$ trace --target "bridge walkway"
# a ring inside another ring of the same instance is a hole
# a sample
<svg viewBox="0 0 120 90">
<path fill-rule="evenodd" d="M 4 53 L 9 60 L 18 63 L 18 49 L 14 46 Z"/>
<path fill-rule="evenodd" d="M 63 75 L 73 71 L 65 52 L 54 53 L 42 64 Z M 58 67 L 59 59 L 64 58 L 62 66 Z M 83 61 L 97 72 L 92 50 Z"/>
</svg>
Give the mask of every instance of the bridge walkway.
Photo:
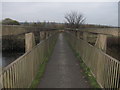
<svg viewBox="0 0 120 90">
<path fill-rule="evenodd" d="M 80 63 L 74 55 L 74 54 L 68 45 L 64 38 L 63 34 L 61 33 L 59 36 L 58 40 L 55 47 L 52 55 L 50 59 L 47 64 L 45 72 L 42 78 L 38 87 L 39 88 L 90 88 L 90 85 L 86 79 L 83 75 L 82 73 L 82 69 L 80 68 L 79 63 Z"/>
</svg>

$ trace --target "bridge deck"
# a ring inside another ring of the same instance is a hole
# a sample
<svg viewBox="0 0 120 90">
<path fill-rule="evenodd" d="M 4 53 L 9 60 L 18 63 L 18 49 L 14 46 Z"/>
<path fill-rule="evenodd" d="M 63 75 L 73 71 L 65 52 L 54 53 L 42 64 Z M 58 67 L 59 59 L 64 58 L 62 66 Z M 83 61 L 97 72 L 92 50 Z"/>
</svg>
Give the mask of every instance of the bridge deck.
<svg viewBox="0 0 120 90">
<path fill-rule="evenodd" d="M 70 48 L 66 42 L 63 36 L 63 34 L 60 34 L 56 45 L 52 55 L 46 67 L 46 70 L 44 75 L 38 87 L 39 88 L 89 88 L 90 86 L 90 85 L 86 79 L 84 77 L 81 71 L 82 71 L 82 70 L 79 65 L 79 61 L 77 59 L 74 55 Z"/>
</svg>

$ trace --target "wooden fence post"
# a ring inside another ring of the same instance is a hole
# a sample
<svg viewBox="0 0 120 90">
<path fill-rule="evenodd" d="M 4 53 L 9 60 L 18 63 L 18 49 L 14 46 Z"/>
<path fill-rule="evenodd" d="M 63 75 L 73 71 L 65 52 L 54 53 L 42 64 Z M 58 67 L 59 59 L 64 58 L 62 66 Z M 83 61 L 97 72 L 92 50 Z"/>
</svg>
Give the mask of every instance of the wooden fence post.
<svg viewBox="0 0 120 90">
<path fill-rule="evenodd" d="M 29 33 L 25 34 L 25 50 L 26 52 L 32 49 L 35 45 L 35 38 L 33 33 Z"/>
</svg>

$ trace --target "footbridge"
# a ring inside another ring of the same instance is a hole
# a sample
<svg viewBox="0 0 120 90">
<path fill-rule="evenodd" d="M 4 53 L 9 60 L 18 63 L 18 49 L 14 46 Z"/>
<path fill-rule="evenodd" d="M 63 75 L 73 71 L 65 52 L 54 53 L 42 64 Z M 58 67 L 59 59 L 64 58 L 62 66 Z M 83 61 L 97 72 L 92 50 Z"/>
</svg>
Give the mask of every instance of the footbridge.
<svg viewBox="0 0 120 90">
<path fill-rule="evenodd" d="M 47 60 L 48 60 L 44 74 L 36 88 L 92 88 L 92 87 L 88 81 L 82 73 L 82 69 L 79 64 L 80 64 L 79 59 L 75 56 L 74 52 L 78 54 L 80 58 L 90 70 L 90 71 L 95 78 L 97 82 L 101 88 L 106 88 L 112 90 L 119 90 L 120 86 L 120 63 L 119 59 L 117 59 L 108 54 L 107 53 L 107 38 L 110 37 L 118 37 L 119 35 L 119 30 L 116 28 L 110 28 L 98 29 L 92 28 L 94 29 L 85 29 L 75 30 L 71 29 L 57 30 L 56 29 L 52 30 L 36 30 L 36 31 L 39 35 L 40 42 L 36 44 L 35 36 L 33 31 L 26 31 L 14 33 L 9 34 L 8 32 L 6 35 L 7 29 L 4 33 L 3 36 L 12 35 L 24 34 L 25 38 L 25 53 L 7 66 L 2 68 L 2 70 L 0 74 L 0 78 L 1 88 L 29 88 L 34 80 L 38 74 L 36 73 L 40 72 L 40 66 Z"/>
</svg>

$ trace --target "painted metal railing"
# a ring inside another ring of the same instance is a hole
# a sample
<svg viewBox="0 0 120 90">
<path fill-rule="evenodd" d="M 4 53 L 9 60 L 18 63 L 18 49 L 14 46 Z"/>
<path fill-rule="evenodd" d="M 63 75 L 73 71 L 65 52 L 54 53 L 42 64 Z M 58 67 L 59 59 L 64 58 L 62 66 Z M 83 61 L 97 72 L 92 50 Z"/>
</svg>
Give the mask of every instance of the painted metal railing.
<svg viewBox="0 0 120 90">
<path fill-rule="evenodd" d="M 57 33 L 42 41 L 37 45 L 38 46 L 33 47 L 33 49 L 27 52 L 16 60 L 7 66 L 8 67 L 3 68 L 2 73 L 0 76 L 0 77 L 2 80 L 2 84 L 3 88 L 28 88 L 30 86 L 36 75 L 40 66 L 49 55 L 51 52 L 54 46 L 57 39 Z"/>
<path fill-rule="evenodd" d="M 78 53 L 79 53 L 79 54 L 81 58 L 84 62 L 90 69 L 92 73 L 101 87 L 103 88 L 107 88 L 111 90 L 116 90 L 120 89 L 120 61 L 108 55 L 99 49 L 91 45 L 87 42 L 81 39 L 79 39 L 74 35 L 68 31 L 69 32 L 65 32 L 67 33 L 65 34 L 68 41 L 74 50 Z"/>
</svg>

